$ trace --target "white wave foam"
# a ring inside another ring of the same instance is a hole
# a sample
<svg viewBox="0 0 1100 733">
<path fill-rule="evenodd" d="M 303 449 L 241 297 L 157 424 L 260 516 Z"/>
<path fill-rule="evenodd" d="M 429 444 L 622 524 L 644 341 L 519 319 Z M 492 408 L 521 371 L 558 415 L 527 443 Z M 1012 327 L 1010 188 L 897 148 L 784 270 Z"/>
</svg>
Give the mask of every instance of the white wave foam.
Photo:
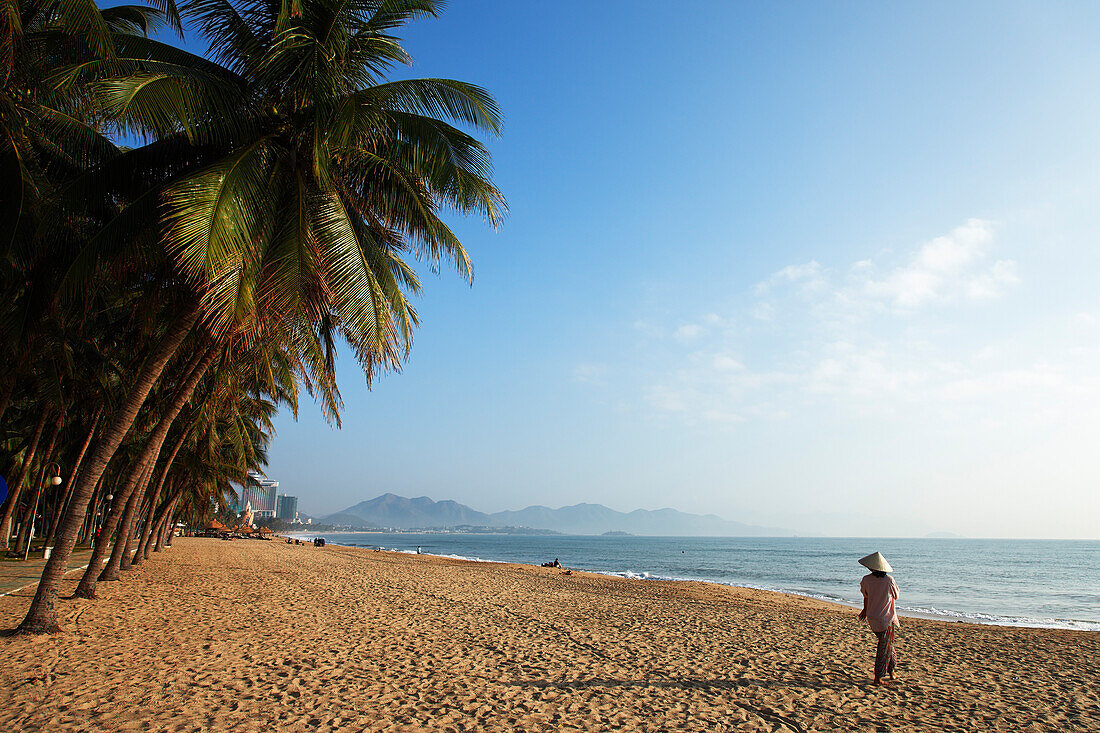
<svg viewBox="0 0 1100 733">
<path fill-rule="evenodd" d="M 991 625 L 1031 628 L 1049 628 L 1090 631 L 1100 631 L 1100 622 L 1071 619 L 1002 616 L 975 612 L 961 612 L 931 607 L 903 607 L 898 609 L 908 615 L 936 619 Z"/>
<path fill-rule="evenodd" d="M 899 615 L 945 621 L 954 621 L 988 625 L 1031 628 L 1044 628 L 1095 631 L 1100 631 L 1100 622 L 1071 619 L 1018 617 L 972 612 L 961 612 L 931 607 L 898 607 Z M 860 605 L 834 595 L 795 590 L 772 586 L 718 581 L 703 578 L 659 576 L 648 572 L 622 571 L 592 571 L 601 574 L 638 580 L 702 582 L 725 586 L 773 592 L 819 600 L 855 608 Z"/>
<path fill-rule="evenodd" d="M 963 612 L 931 607 L 898 607 L 899 615 L 945 621 L 952 621 L 1012 627 L 1065 629 L 1071 630 L 1100 631 L 1100 622 L 1071 619 L 1001 616 L 976 612 Z M 710 583 L 716 585 L 767 591 L 814 599 L 855 608 L 860 605 L 834 595 L 756 584 L 717 581 L 705 578 L 664 576 L 645 571 L 639 572 L 631 570 L 617 571 L 590 569 L 576 566 L 577 570 L 610 576 L 645 581 L 685 581 Z M 512 562 L 451 554 L 419 553 L 415 550 L 358 545 L 344 545 L 328 542 L 332 545 L 370 549 L 376 547 L 382 551 L 413 555 L 420 554 L 481 563 L 526 564 L 537 567 L 534 563 Z"/>
</svg>

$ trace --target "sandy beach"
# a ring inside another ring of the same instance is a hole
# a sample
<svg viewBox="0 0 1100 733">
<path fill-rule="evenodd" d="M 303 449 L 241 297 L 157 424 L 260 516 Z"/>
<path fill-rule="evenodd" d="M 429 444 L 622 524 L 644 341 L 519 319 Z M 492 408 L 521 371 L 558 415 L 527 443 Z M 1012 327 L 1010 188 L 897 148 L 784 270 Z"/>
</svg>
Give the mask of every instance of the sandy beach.
<svg viewBox="0 0 1100 733">
<path fill-rule="evenodd" d="M 470 562 L 330 546 L 322 549 L 267 542 L 182 539 L 115 583 L 101 583 L 98 601 L 62 600 L 63 634 L 4 638 L 0 682 L 0 730 L 314 731 L 785 730 L 1099 730 L 1100 722 L 1100 633 L 992 627 L 905 618 L 899 637 L 900 681 L 892 688 L 871 686 L 872 636 L 849 609 L 791 596 L 696 583 L 640 581 L 526 566 Z M 4 628 L 16 626 L 34 590 L 0 598 Z"/>
</svg>

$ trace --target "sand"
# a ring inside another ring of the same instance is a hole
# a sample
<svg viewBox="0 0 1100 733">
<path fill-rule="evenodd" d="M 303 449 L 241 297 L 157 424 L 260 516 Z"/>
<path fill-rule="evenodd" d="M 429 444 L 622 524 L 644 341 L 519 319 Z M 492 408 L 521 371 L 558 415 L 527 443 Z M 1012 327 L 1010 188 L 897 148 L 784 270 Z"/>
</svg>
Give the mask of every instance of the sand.
<svg viewBox="0 0 1100 733">
<path fill-rule="evenodd" d="M 906 619 L 898 638 L 900 683 L 885 689 L 871 686 L 872 635 L 850 609 L 779 594 L 692 583 L 635 580 L 515 565 L 470 562 L 337 547 L 299 547 L 273 542 L 180 539 L 117 582 L 101 584 L 98 601 L 62 600 L 63 634 L 0 639 L 0 731 L 331 731 L 475 731 L 624 730 L 666 731 L 951 730 L 1100 730 L 1100 632 L 1021 629 Z M 0 625 L 11 629 L 24 614 L 33 590 L 0 599 Z"/>
</svg>

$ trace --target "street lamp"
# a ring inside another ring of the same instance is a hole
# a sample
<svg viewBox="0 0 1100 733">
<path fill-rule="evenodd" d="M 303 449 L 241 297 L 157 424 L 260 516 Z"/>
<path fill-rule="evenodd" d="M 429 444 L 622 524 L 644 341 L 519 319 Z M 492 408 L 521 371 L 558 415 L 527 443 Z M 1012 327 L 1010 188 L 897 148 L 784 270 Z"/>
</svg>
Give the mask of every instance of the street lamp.
<svg viewBox="0 0 1100 733">
<path fill-rule="evenodd" d="M 37 507 L 41 492 L 38 492 L 35 497 L 34 507 L 30 519 L 30 525 L 25 550 L 24 560 L 26 561 L 29 557 L 30 547 L 34 537 L 34 529 L 37 512 Z M 49 480 L 50 485 L 57 487 L 62 483 L 62 479 L 60 475 L 60 465 L 57 463 L 52 463 L 47 466 L 47 471 L 53 466 L 52 476 Z"/>
<path fill-rule="evenodd" d="M 109 492 L 100 503 L 96 516 L 96 525 L 95 529 L 97 534 L 102 525 L 104 507 L 109 507 L 113 497 Z"/>
</svg>

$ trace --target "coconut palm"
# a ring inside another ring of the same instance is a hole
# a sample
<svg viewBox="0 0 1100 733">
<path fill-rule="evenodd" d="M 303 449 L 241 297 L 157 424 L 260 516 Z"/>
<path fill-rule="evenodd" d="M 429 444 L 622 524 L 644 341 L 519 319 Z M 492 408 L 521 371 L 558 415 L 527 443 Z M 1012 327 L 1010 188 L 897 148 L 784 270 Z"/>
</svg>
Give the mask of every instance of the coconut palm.
<svg viewBox="0 0 1100 733">
<path fill-rule="evenodd" d="M 86 218 L 104 223 L 73 259 L 66 278 L 87 278 L 128 264 L 136 251 L 153 270 L 145 281 L 158 297 L 148 306 L 158 327 L 89 451 L 23 629 L 40 632 L 54 628 L 57 587 L 94 492 L 156 385 L 177 385 L 177 397 L 188 389 L 193 340 L 208 339 L 211 349 L 247 351 L 259 338 L 274 339 L 287 369 L 318 397 L 326 417 L 338 423 L 339 394 L 332 379 L 336 338 L 346 340 L 369 378 L 398 366 L 409 348 L 417 317 L 407 298 L 421 286 L 408 256 L 424 259 L 433 271 L 449 260 L 468 278 L 473 277 L 468 255 L 442 218 L 445 211 L 480 214 L 495 225 L 505 212 L 503 197 L 491 182 L 489 156 L 482 144 L 452 123 L 495 135 L 501 119 L 492 97 L 476 86 L 444 79 L 383 81 L 394 65 L 410 61 L 391 31 L 413 18 L 437 12 L 435 0 L 303 0 L 296 2 L 197 0 L 180 7 L 211 43 L 207 60 L 133 33 L 111 35 L 112 49 L 57 75 L 59 88 L 80 90 L 104 127 L 144 138 L 143 146 L 105 157 L 69 185 L 64 192 L 110 191 L 110 197 L 91 197 Z M 137 484 L 155 469 L 167 431 L 142 448 Z"/>
</svg>

